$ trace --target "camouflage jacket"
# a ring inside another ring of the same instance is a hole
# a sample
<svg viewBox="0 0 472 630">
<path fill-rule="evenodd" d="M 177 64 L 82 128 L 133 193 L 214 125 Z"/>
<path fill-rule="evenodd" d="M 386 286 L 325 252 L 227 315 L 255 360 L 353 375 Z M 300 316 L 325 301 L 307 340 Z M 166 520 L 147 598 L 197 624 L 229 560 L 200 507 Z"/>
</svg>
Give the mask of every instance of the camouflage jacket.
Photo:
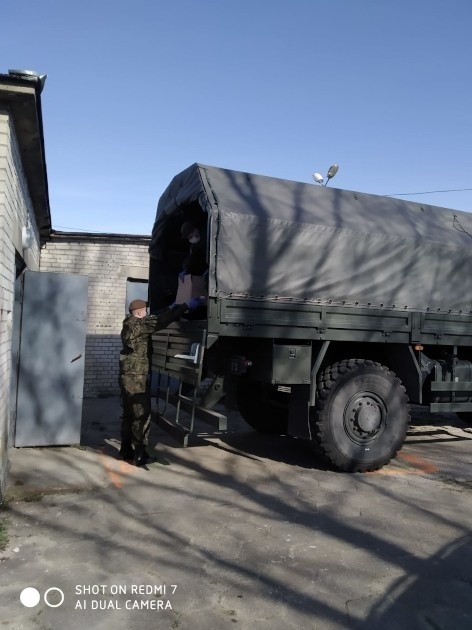
<svg viewBox="0 0 472 630">
<path fill-rule="evenodd" d="M 157 315 L 153 315 L 142 318 L 138 318 L 131 315 L 127 316 L 123 322 L 123 327 L 121 333 L 122 343 L 123 347 L 120 354 L 120 374 L 148 374 L 150 366 L 151 346 L 151 335 L 155 332 L 167 327 L 170 323 L 178 319 L 187 309 L 187 304 L 179 305 L 172 309 L 167 309 Z"/>
</svg>

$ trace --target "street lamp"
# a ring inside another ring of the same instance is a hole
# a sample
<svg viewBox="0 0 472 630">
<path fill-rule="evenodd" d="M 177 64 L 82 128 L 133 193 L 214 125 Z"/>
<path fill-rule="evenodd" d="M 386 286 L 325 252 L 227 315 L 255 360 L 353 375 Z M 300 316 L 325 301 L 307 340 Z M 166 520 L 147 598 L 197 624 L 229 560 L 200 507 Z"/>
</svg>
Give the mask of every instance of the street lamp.
<svg viewBox="0 0 472 630">
<path fill-rule="evenodd" d="M 331 165 L 326 176 L 326 182 L 324 183 L 324 179 L 322 175 L 321 174 L 317 172 L 313 173 L 312 177 L 316 183 L 326 186 L 328 184 L 329 180 L 333 178 L 336 174 L 338 172 L 339 166 L 336 164 L 332 164 L 334 165 Z"/>
</svg>

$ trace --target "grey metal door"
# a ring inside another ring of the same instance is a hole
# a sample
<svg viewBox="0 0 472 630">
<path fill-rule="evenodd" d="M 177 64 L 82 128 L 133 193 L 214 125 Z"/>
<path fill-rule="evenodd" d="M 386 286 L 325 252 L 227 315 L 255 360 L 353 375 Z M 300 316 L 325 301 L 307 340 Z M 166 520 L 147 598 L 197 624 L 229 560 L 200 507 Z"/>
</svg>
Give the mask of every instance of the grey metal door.
<svg viewBox="0 0 472 630">
<path fill-rule="evenodd" d="M 65 445 L 80 443 L 84 371 L 88 277 L 79 275 L 27 271 L 24 275 L 23 302 L 21 328 L 15 441 L 15 447 L 28 446 Z"/>
</svg>

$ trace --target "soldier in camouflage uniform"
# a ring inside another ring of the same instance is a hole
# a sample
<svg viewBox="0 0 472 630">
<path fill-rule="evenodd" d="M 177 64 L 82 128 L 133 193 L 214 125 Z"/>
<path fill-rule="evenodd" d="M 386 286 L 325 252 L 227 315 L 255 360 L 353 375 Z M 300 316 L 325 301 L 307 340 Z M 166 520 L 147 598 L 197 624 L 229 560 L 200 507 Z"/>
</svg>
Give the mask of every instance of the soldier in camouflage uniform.
<svg viewBox="0 0 472 630">
<path fill-rule="evenodd" d="M 120 354 L 120 385 L 122 394 L 123 410 L 123 417 L 121 431 L 121 446 L 120 453 L 123 459 L 132 460 L 135 465 L 144 465 L 149 458 L 146 452 L 150 427 L 151 402 L 149 376 L 151 348 L 151 335 L 155 332 L 166 327 L 172 322 L 178 319 L 185 311 L 197 308 L 201 302 L 199 298 L 194 298 L 187 303 L 175 305 L 157 315 L 147 316 L 147 303 L 142 300 L 133 300 L 129 306 L 130 315 L 125 318 L 121 334 L 123 348 Z"/>
</svg>

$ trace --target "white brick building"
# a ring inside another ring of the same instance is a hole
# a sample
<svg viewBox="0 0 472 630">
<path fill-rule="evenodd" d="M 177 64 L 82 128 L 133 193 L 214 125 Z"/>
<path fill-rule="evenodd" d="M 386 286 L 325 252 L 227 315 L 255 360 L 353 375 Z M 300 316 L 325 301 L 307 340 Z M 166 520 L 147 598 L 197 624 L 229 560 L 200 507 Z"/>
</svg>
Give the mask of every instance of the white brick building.
<svg viewBox="0 0 472 630">
<path fill-rule="evenodd" d="M 12 442 L 16 394 L 13 356 L 18 349 L 19 337 L 15 317 L 15 291 L 19 289 L 17 280 L 25 269 L 39 270 L 40 246 L 48 237 L 51 226 L 42 124 L 40 93 L 44 83 L 40 76 L 0 75 L 0 502 L 3 495 L 8 467 L 8 449 Z"/>
<path fill-rule="evenodd" d="M 89 279 L 84 392 L 84 397 L 105 397 L 119 394 L 118 379 L 118 355 L 121 348 L 120 333 L 128 302 L 137 297 L 147 298 L 149 236 L 63 233 L 52 231 L 43 135 L 40 96 L 44 81 L 42 77 L 30 75 L 0 74 L 0 504 L 4 493 L 8 471 L 9 450 L 15 442 L 18 378 L 20 359 L 20 326 L 22 305 L 23 271 L 57 272 L 86 275 Z"/>
<path fill-rule="evenodd" d="M 89 279 L 87 336 L 86 345 L 84 397 L 103 397 L 119 395 L 118 378 L 118 357 L 121 347 L 120 333 L 127 305 L 135 297 L 146 297 L 149 263 L 148 249 L 150 237 L 112 234 L 85 234 L 52 232 L 50 240 L 42 249 L 40 271 L 62 272 L 87 275 Z"/>
</svg>

